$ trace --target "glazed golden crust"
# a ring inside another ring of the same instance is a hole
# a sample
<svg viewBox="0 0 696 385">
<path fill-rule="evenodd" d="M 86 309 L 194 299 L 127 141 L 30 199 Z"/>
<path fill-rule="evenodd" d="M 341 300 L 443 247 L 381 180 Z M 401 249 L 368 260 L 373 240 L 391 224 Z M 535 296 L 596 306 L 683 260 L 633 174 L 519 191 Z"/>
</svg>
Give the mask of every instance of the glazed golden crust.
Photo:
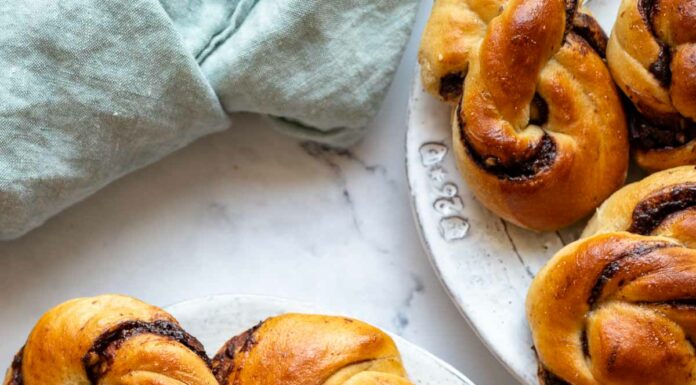
<svg viewBox="0 0 696 385">
<path fill-rule="evenodd" d="M 473 6 L 466 0 L 437 0 L 423 34 L 419 56 L 419 62 L 421 66 L 421 77 L 426 90 L 432 94 L 450 103 L 457 103 L 460 99 L 463 80 L 468 70 L 470 53 L 486 32 L 486 24 L 493 16 L 497 15 L 504 1 L 500 0 L 483 1 L 477 2 Z"/>
<path fill-rule="evenodd" d="M 653 194 L 664 190 L 671 191 L 677 186 L 688 186 L 692 183 L 696 183 L 696 169 L 692 166 L 682 166 L 652 174 L 638 182 L 628 184 L 614 194 L 601 205 L 584 230 L 582 237 L 588 237 L 596 234 L 631 230 L 634 212 L 639 203 Z M 694 219 L 690 216 L 680 223 L 684 225 Z M 690 212 L 685 209 L 673 213 L 673 215 Z M 681 235 L 674 237 L 683 242 L 685 238 Z M 670 235 L 661 231 L 659 235 Z"/>
<path fill-rule="evenodd" d="M 632 119 L 632 135 L 635 139 L 636 159 L 641 166 L 650 171 L 660 170 L 686 164 L 696 163 L 696 85 L 696 4 L 691 0 L 622 0 L 618 16 L 608 45 L 607 54 L 608 63 L 616 82 L 633 103 L 637 110 Z"/>
<path fill-rule="evenodd" d="M 529 290 L 527 300 L 527 315 L 539 361 L 541 385 L 562 384 L 580 385 L 631 384 L 687 385 L 696 383 L 696 356 L 692 342 L 696 336 L 696 251 L 693 247 L 696 236 L 696 171 L 691 165 L 661 172 L 621 189 L 605 202 L 587 227 L 583 238 L 563 248 L 536 276 Z"/>
<path fill-rule="evenodd" d="M 160 309 L 129 297 L 113 295 L 71 300 L 48 311 L 38 322 L 7 372 L 2 385 L 222 385 L 274 385 L 411 385 L 406 376 L 397 348 L 390 337 L 374 327 L 353 319 L 314 315 L 288 314 L 272 318 L 229 341 L 211 363 L 199 341 L 183 330 L 172 316 Z"/>
<path fill-rule="evenodd" d="M 213 367 L 217 378 L 221 385 L 368 385 L 372 384 L 395 385 L 410 385 L 403 368 L 398 350 L 389 336 L 377 329 L 360 321 L 339 317 L 298 314 L 287 314 L 266 320 L 260 325 L 229 341 L 218 353 L 213 360 Z"/>
<path fill-rule="evenodd" d="M 129 297 L 110 295 L 76 299 L 57 306 L 41 317 L 15 361 L 20 364 L 11 366 L 3 385 L 63 385 L 67 384 L 154 385 L 217 385 L 202 347 L 197 340 L 184 332 L 173 317 L 162 310 Z"/>
<path fill-rule="evenodd" d="M 429 91 L 449 101 L 459 101 L 452 118 L 453 144 L 459 168 L 476 197 L 488 208 L 503 218 L 520 226 L 537 230 L 553 230 L 571 224 L 588 214 L 623 183 L 628 165 L 628 139 L 624 112 L 609 72 L 600 55 L 606 39 L 594 19 L 578 10 L 574 1 L 520 0 L 496 1 L 460 0 L 437 0 L 423 38 L 420 55 L 423 82 Z M 460 73 L 461 84 L 458 99 L 443 82 L 454 79 Z"/>
</svg>

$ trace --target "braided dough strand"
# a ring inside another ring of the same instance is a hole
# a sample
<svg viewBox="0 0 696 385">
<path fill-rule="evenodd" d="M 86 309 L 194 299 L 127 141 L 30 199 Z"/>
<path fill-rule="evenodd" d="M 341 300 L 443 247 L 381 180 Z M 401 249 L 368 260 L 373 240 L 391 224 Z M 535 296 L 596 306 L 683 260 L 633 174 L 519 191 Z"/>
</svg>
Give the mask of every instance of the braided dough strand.
<svg viewBox="0 0 696 385">
<path fill-rule="evenodd" d="M 505 219 L 523 227 L 539 230 L 553 230 L 571 224 L 589 213 L 624 182 L 628 164 L 628 142 L 625 118 L 617 91 L 601 55 L 606 39 L 594 19 L 577 10 L 578 4 L 570 0 L 511 0 L 507 1 L 437 0 L 423 39 L 420 56 L 424 84 L 430 92 L 440 92 L 441 97 L 451 102 L 455 94 L 461 96 L 452 117 L 453 144 L 459 167 L 471 190 L 484 205 Z M 460 81 L 460 90 L 447 82 Z"/>
<path fill-rule="evenodd" d="M 675 167 L 680 165 L 696 164 L 696 3 L 691 0 L 622 0 L 617 20 L 607 48 L 608 64 L 617 83 L 632 102 L 636 110 L 632 117 L 632 135 L 636 149 L 636 161 L 645 169 L 653 171 Z"/>
<path fill-rule="evenodd" d="M 419 56 L 424 84 L 429 91 L 456 105 L 452 118 L 453 144 L 458 166 L 469 187 L 484 205 L 503 218 L 520 226 L 537 230 L 554 230 L 573 223 L 589 213 L 623 184 L 628 166 L 628 140 L 624 112 L 609 72 L 601 56 L 606 38 L 594 19 L 578 10 L 579 4 L 572 0 L 511 0 L 507 1 L 459 0 L 437 0 L 425 31 Z"/>
<path fill-rule="evenodd" d="M 71 300 L 52 309 L 41 318 L 31 333 L 24 348 L 18 354 L 3 384 L 8 385 L 63 385 L 67 384 L 84 385 L 218 385 L 208 365 L 208 359 L 200 342 L 186 333 L 172 316 L 160 309 L 129 297 L 113 295 Z"/>
<path fill-rule="evenodd" d="M 534 279 L 527 296 L 527 315 L 539 361 L 539 375 L 542 385 L 562 384 L 585 385 L 631 384 L 696 385 L 696 352 L 692 343 L 696 340 L 696 222 L 696 170 L 691 165 L 661 172 L 621 189 L 604 203 L 588 226 L 582 239 L 571 244 L 559 251 Z"/>
<path fill-rule="evenodd" d="M 412 385 L 406 376 L 398 350 L 390 337 L 376 328 L 356 320 L 339 317 L 299 314 L 287 314 L 271 318 L 229 341 L 218 353 L 213 360 L 214 372 L 221 385 Z"/>
</svg>

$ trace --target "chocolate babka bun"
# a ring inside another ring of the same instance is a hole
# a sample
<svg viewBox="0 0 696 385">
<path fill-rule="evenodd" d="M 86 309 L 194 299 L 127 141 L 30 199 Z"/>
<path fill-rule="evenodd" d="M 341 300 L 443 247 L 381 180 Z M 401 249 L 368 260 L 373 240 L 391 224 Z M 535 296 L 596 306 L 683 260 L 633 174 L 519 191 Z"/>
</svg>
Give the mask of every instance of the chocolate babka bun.
<svg viewBox="0 0 696 385">
<path fill-rule="evenodd" d="M 692 384 L 696 361 L 693 344 L 696 333 L 696 217 L 696 169 L 692 166 L 684 166 L 654 174 L 639 182 L 628 185 L 610 197 L 598 210 L 586 229 L 582 238 L 560 250 L 533 280 L 527 299 L 527 314 L 539 363 L 539 378 L 542 385 L 567 384 L 574 385 L 620 383 L 641 384 Z"/>
<path fill-rule="evenodd" d="M 688 164 L 696 164 L 696 77 L 696 3 L 690 0 L 623 0 L 608 46 L 608 64 L 617 83 L 630 101 L 630 138 L 639 164 L 650 172 Z"/>
<path fill-rule="evenodd" d="M 285 314 L 265 321 L 225 343 L 213 359 L 213 370 L 220 385 L 295 385 L 318 384 L 347 385 L 412 385 L 406 376 L 399 353 L 392 339 L 379 329 L 359 321 L 342 317 L 301 314 Z"/>
<path fill-rule="evenodd" d="M 182 329 L 174 318 L 162 310 L 129 297 L 110 295 L 96 297 L 76 299 L 57 306 L 41 317 L 24 346 L 15 357 L 4 381 L 4 385 L 62 385 L 72 383 L 150 383 L 179 385 L 183 383 L 193 385 L 218 385 L 213 375 L 209 360 L 201 343 Z"/>
<path fill-rule="evenodd" d="M 579 0 L 525 0 L 519 1 L 437 0 L 424 34 L 419 55 L 422 79 L 427 91 L 456 105 L 452 119 L 453 144 L 458 166 L 468 185 L 481 203 L 503 218 L 520 226 L 536 230 L 555 230 L 570 224 L 589 214 L 624 182 L 629 158 L 628 131 L 621 99 L 604 60 L 607 43 L 607 36 L 594 18 L 580 9 Z"/>
</svg>

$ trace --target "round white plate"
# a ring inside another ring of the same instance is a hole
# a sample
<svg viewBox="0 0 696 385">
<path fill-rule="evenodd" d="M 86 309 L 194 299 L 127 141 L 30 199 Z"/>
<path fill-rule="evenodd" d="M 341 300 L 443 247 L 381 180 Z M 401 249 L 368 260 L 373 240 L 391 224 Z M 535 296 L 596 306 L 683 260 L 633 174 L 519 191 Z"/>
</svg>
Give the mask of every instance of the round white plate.
<svg viewBox="0 0 696 385">
<path fill-rule="evenodd" d="M 564 245 L 577 239 L 585 223 L 580 223 L 571 228 L 551 233 L 534 233 L 507 223 L 481 206 L 467 187 L 456 168 L 451 145 L 450 107 L 432 97 L 424 91 L 417 72 L 410 99 L 407 140 L 407 170 L 415 218 L 426 250 L 441 281 L 463 315 L 494 355 L 524 384 L 535 385 L 537 365 L 525 316 L 524 303 L 528 287 L 534 275 L 550 257 Z M 615 0 L 594 0 L 586 3 L 606 31 L 610 30 L 620 2 Z"/>
<path fill-rule="evenodd" d="M 290 312 L 322 313 L 308 305 L 284 299 L 256 296 L 221 295 L 191 300 L 170 306 L 166 308 L 182 325 L 184 329 L 199 339 L 206 348 L 211 356 L 229 339 L 252 327 L 268 317 Z M 449 365 L 417 346 L 397 336 L 392 335 L 402 355 L 405 366 L 413 383 L 425 385 L 473 385 L 473 383 Z"/>
</svg>

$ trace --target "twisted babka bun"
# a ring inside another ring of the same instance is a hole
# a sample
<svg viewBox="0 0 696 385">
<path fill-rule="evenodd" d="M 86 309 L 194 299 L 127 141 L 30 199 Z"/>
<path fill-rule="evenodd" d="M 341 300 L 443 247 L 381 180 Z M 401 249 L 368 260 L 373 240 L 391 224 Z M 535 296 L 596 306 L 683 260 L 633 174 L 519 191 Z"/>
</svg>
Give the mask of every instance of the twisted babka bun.
<svg viewBox="0 0 696 385">
<path fill-rule="evenodd" d="M 356 320 L 338 317 L 297 314 L 288 314 L 271 318 L 227 342 L 213 359 L 213 368 L 220 385 L 412 385 L 407 379 L 397 348 L 390 337 L 378 329 Z"/>
<path fill-rule="evenodd" d="M 40 319 L 30 335 L 24 347 L 16 356 L 3 383 L 5 385 L 58 385 L 75 384 L 152 385 L 218 385 L 209 367 L 209 360 L 200 342 L 183 330 L 172 316 L 158 308 L 128 297 L 112 295 L 76 299 L 53 308 Z"/>
<path fill-rule="evenodd" d="M 419 56 L 424 84 L 427 90 L 456 105 L 452 120 L 453 140 L 459 168 L 474 194 L 487 207 L 505 219 L 524 227 L 539 230 L 552 230 L 571 224 L 589 213 L 624 183 L 628 164 L 628 143 L 625 117 L 619 96 L 603 59 L 606 37 L 596 21 L 589 15 L 579 10 L 580 2 L 576 0 L 437 0 L 425 31 Z"/>
<path fill-rule="evenodd" d="M 646 385 L 693 384 L 696 373 L 696 354 L 693 343 L 696 339 L 696 181 L 696 171 L 691 165 L 661 172 L 621 189 L 603 204 L 586 229 L 584 238 L 563 248 L 538 274 L 530 287 L 527 299 L 527 314 L 539 363 L 539 377 L 542 385 L 584 385 L 617 384 Z"/>
<path fill-rule="evenodd" d="M 609 66 L 617 83 L 633 104 L 636 110 L 631 116 L 631 136 L 638 164 L 651 171 L 665 169 L 681 165 L 696 163 L 696 5 L 693 0 L 623 0 L 608 46 L 607 55 Z"/>
<path fill-rule="evenodd" d="M 390 337 L 378 329 L 359 321 L 346 318 L 315 315 L 287 314 L 269 319 L 225 344 L 211 363 L 201 343 L 183 330 L 175 319 L 163 310 L 128 297 L 113 295 L 71 300 L 52 309 L 41 317 L 24 346 L 16 356 L 7 373 L 3 385 L 210 385 L 412 385 L 407 379 L 398 350 Z"/>
</svg>

